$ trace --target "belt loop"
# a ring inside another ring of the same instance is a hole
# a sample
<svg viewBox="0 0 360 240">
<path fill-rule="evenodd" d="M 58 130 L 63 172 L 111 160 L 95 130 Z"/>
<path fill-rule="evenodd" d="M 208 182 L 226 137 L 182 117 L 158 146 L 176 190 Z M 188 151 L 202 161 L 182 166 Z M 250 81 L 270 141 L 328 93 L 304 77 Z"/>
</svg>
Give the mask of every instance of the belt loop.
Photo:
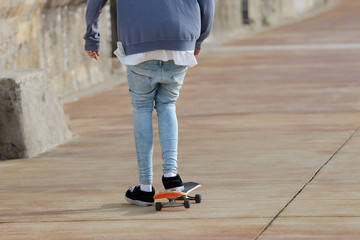
<svg viewBox="0 0 360 240">
<path fill-rule="evenodd" d="M 163 61 L 159 60 L 159 67 L 162 67 L 163 65 Z"/>
</svg>

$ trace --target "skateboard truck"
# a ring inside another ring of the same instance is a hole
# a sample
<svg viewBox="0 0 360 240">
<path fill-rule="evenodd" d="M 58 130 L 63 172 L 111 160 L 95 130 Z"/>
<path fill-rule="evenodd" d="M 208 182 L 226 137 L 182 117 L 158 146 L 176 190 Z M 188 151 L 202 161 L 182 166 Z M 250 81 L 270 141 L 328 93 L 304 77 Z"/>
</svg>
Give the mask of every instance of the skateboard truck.
<svg viewBox="0 0 360 240">
<path fill-rule="evenodd" d="M 199 183 L 191 182 L 185 182 L 184 185 L 184 189 L 182 192 L 176 191 L 169 191 L 161 192 L 153 197 L 155 200 L 162 199 L 168 199 L 168 203 L 157 202 L 155 203 L 155 207 L 156 211 L 161 211 L 163 207 L 164 208 L 171 207 L 178 207 L 183 206 L 186 208 L 190 208 L 191 203 L 189 202 L 194 200 L 196 204 L 201 202 L 201 195 L 199 194 L 194 195 L 196 196 L 189 196 L 188 194 L 192 191 L 201 186 Z"/>
</svg>

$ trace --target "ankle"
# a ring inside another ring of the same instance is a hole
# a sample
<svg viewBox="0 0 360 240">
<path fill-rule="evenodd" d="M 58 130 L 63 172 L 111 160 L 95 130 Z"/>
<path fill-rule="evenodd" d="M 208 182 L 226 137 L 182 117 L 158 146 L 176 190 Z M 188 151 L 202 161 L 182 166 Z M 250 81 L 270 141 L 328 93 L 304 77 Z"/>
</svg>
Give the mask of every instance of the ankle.
<svg viewBox="0 0 360 240">
<path fill-rule="evenodd" d="M 146 192 L 152 192 L 152 185 L 150 184 L 140 184 L 140 190 Z"/>
<path fill-rule="evenodd" d="M 165 173 L 164 176 L 165 178 L 176 177 L 177 175 L 178 174 L 171 172 L 167 172 L 169 173 Z"/>
</svg>

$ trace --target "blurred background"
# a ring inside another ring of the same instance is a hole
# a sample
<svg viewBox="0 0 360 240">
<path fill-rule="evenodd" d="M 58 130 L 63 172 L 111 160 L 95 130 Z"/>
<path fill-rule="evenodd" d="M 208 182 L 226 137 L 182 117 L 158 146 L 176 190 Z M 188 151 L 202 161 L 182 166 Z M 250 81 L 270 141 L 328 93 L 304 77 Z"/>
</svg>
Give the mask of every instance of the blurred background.
<svg viewBox="0 0 360 240">
<path fill-rule="evenodd" d="M 111 82 L 121 82 L 124 69 L 113 55 L 116 45 L 117 38 L 116 33 L 116 0 L 110 0 L 103 11 L 100 29 L 102 39 L 101 46 L 101 60 L 97 62 L 90 60 L 84 50 L 84 43 L 86 0 L 1 0 L 0 7 L 0 70 L 39 68 L 49 69 L 50 73 L 51 85 L 56 93 L 64 99 L 85 89 Z M 310 14 L 327 8 L 337 0 L 217 0 L 216 15 L 212 36 L 208 39 L 206 44 L 218 45 L 276 26 L 300 19 Z"/>
</svg>

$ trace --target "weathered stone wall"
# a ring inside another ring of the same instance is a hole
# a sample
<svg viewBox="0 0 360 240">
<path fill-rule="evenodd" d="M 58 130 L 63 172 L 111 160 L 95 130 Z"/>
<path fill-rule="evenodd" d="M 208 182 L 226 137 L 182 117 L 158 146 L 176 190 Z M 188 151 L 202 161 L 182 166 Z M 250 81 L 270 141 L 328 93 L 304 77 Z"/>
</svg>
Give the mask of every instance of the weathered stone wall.
<svg viewBox="0 0 360 240">
<path fill-rule="evenodd" d="M 62 96 L 67 95 L 101 82 L 108 80 L 111 74 L 111 50 L 107 39 L 109 39 L 108 13 L 107 9 L 104 10 L 100 28 L 103 40 L 102 43 L 102 59 L 98 62 L 91 61 L 85 53 L 83 48 L 84 42 L 82 37 L 85 32 L 85 25 L 84 20 L 86 5 L 86 0 L 9 0 L 0 2 L 0 69 L 17 69 L 40 68 L 49 69 L 51 78 L 51 84 L 56 91 Z"/>
<path fill-rule="evenodd" d="M 210 42 L 221 41 L 226 41 L 230 38 L 239 35 L 239 33 L 245 35 L 254 31 L 287 22 L 301 17 L 305 14 L 313 10 L 326 7 L 331 3 L 338 1 L 336 0 L 247 0 L 248 4 L 248 15 L 250 19 L 250 24 L 248 25 L 243 23 L 243 0 L 218 0 L 217 3 L 215 17 L 214 26 L 211 38 L 209 40 Z"/>
<path fill-rule="evenodd" d="M 101 47 L 101 60 L 97 62 L 88 58 L 83 49 L 84 42 L 82 37 L 85 31 L 85 25 L 84 18 L 87 0 L 0 0 L 0 69 L 15 69 L 42 68 L 49 69 L 52 87 L 62 96 L 72 94 L 100 83 L 111 81 L 115 78 L 112 74 L 114 66 L 118 68 L 118 65 L 113 65 L 111 42 L 110 10 L 108 6 L 104 9 L 101 20 L 100 29 L 102 38 Z M 290 18 L 295 18 L 311 9 L 322 7 L 332 0 L 249 0 L 249 16 L 251 20 L 250 26 L 244 26 L 242 19 L 242 0 L 217 0 L 216 15 L 213 34 L 209 42 L 225 41 L 239 33 L 250 32 L 264 25 L 272 25 Z"/>
<path fill-rule="evenodd" d="M 32 157 L 49 149 L 72 139 L 72 134 L 69 129 L 62 105 L 58 97 L 54 95 L 49 85 L 48 70 L 34 69 L 30 70 L 11 70 L 0 72 L 0 160 Z"/>
</svg>

